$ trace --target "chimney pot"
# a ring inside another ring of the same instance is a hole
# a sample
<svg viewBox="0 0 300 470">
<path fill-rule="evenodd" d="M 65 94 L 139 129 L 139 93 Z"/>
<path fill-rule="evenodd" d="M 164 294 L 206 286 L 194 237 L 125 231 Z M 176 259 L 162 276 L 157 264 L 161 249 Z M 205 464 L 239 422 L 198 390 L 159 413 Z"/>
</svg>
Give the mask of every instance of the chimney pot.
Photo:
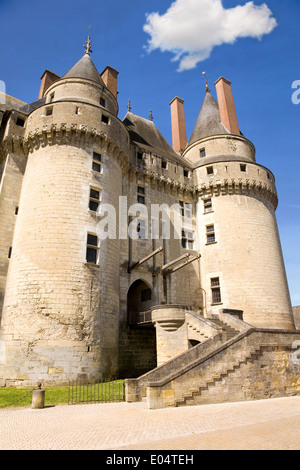
<svg viewBox="0 0 300 470">
<path fill-rule="evenodd" d="M 231 82 L 223 77 L 220 77 L 215 83 L 221 120 L 227 129 L 233 134 L 240 135 L 240 131 L 233 97 L 231 86 Z"/>
<path fill-rule="evenodd" d="M 44 95 L 47 89 L 56 81 L 60 79 L 60 76 L 54 73 L 47 69 L 43 74 L 41 78 L 41 83 L 39 95 L 39 99 L 43 98 Z"/>
<path fill-rule="evenodd" d="M 109 66 L 107 66 L 103 72 L 102 71 L 101 77 L 109 90 L 114 96 L 117 100 L 118 93 L 117 86 L 117 81 L 119 72 L 113 68 Z"/>
<path fill-rule="evenodd" d="M 187 139 L 185 118 L 184 107 L 184 100 L 176 96 L 170 103 L 171 114 L 172 132 L 172 144 L 174 151 L 178 152 L 182 152 L 185 148 L 187 144 Z"/>
</svg>

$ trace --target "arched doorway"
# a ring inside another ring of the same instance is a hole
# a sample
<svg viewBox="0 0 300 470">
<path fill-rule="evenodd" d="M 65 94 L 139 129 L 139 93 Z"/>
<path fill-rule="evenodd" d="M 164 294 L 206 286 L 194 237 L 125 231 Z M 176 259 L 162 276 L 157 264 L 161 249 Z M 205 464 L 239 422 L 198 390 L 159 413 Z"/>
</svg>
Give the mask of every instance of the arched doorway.
<svg viewBox="0 0 300 470">
<path fill-rule="evenodd" d="M 125 378 L 137 377 L 157 367 L 156 340 L 156 331 L 152 321 L 143 322 L 139 322 L 139 317 L 142 312 L 150 311 L 151 306 L 155 304 L 155 300 L 152 288 L 144 281 L 140 279 L 132 283 L 127 294 L 127 325 L 122 327 L 121 332 L 121 336 L 119 360 L 119 376 Z"/>
<path fill-rule="evenodd" d="M 140 318 L 140 314 L 150 311 L 151 306 L 155 304 L 153 291 L 151 287 L 143 280 L 139 279 L 134 282 L 130 287 L 127 294 L 127 317 L 129 325 L 134 325 L 138 323 Z M 146 316 L 143 317 L 146 318 Z"/>
</svg>

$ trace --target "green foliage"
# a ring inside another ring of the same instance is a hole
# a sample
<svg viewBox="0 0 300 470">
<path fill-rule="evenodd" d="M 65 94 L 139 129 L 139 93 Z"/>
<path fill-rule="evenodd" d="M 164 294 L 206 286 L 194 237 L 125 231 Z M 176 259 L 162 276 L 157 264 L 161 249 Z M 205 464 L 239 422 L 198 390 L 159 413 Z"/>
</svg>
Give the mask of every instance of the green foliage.
<svg viewBox="0 0 300 470">
<path fill-rule="evenodd" d="M 115 380 L 117 381 L 108 382 L 104 384 L 92 384 L 78 388 L 73 390 L 73 396 L 71 395 L 73 403 L 80 403 L 88 401 L 95 402 L 119 400 L 120 396 L 121 388 L 123 384 L 123 380 Z M 32 389 L 0 388 L 0 409 L 11 407 L 27 407 L 31 406 L 32 400 Z M 45 406 L 53 406 L 57 405 L 68 404 L 69 396 L 69 386 L 63 387 L 45 388 Z"/>
</svg>

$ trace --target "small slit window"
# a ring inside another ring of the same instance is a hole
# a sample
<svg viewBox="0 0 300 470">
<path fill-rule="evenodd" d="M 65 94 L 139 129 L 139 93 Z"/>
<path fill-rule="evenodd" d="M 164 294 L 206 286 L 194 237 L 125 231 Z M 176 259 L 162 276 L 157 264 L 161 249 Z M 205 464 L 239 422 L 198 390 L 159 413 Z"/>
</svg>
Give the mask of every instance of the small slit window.
<svg viewBox="0 0 300 470">
<path fill-rule="evenodd" d="M 16 125 L 20 127 L 24 127 L 25 123 L 25 120 L 21 118 L 17 118 L 16 123 Z"/>
<path fill-rule="evenodd" d="M 93 156 L 92 167 L 93 171 L 97 172 L 98 173 L 102 173 L 102 155 L 96 152 L 93 152 Z"/>
<path fill-rule="evenodd" d="M 109 124 L 109 117 L 106 115 L 102 115 L 102 118 L 101 119 L 104 124 Z"/>
<path fill-rule="evenodd" d="M 100 191 L 92 188 L 90 188 L 89 208 L 89 210 L 95 212 L 98 210 L 100 203 Z"/>
<path fill-rule="evenodd" d="M 98 239 L 97 235 L 91 234 L 88 234 L 87 237 L 86 261 L 89 263 L 96 264 L 97 264 L 98 252 Z"/>
<path fill-rule="evenodd" d="M 137 199 L 138 203 L 143 204 L 145 204 L 145 188 L 140 186 L 138 186 L 137 189 Z"/>
<path fill-rule="evenodd" d="M 102 97 L 100 97 L 100 105 L 103 107 L 107 106 L 106 105 L 106 100 Z"/>
</svg>

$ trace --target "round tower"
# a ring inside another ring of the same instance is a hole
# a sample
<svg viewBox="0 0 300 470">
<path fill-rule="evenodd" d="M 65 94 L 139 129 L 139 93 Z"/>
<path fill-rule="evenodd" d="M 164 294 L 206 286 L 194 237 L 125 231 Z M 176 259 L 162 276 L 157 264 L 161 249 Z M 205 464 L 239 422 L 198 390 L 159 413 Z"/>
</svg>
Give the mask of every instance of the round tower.
<svg viewBox="0 0 300 470">
<path fill-rule="evenodd" d="M 66 74 L 51 85 L 45 92 L 45 103 L 29 114 L 26 125 L 24 143 L 28 152 L 28 161 L 24 177 L 8 275 L 2 322 L 2 335 L 5 345 L 5 375 L 8 382 L 58 384 L 77 379 L 90 380 L 116 376 L 118 365 L 119 269 L 119 243 L 118 236 L 113 239 L 105 239 L 101 230 L 99 210 L 102 204 L 108 203 L 115 207 L 117 222 L 119 197 L 122 189 L 122 173 L 126 171 L 129 141 L 126 129 L 117 117 L 118 109 L 117 99 L 104 83 L 89 55 L 89 42 L 85 54 Z"/>
<path fill-rule="evenodd" d="M 199 193 L 197 216 L 198 232 L 201 257 L 201 280 L 207 301 L 207 310 L 209 315 L 219 315 L 222 310 L 243 316 L 244 321 L 256 327 L 282 329 L 294 329 L 292 310 L 275 213 L 278 201 L 273 173 L 256 162 L 254 145 L 240 133 L 237 120 L 230 84 L 226 79 L 222 78 L 216 82 L 218 103 L 213 97 L 207 87 L 203 104 L 190 140 L 182 156 L 194 163 L 194 181 Z"/>
</svg>

